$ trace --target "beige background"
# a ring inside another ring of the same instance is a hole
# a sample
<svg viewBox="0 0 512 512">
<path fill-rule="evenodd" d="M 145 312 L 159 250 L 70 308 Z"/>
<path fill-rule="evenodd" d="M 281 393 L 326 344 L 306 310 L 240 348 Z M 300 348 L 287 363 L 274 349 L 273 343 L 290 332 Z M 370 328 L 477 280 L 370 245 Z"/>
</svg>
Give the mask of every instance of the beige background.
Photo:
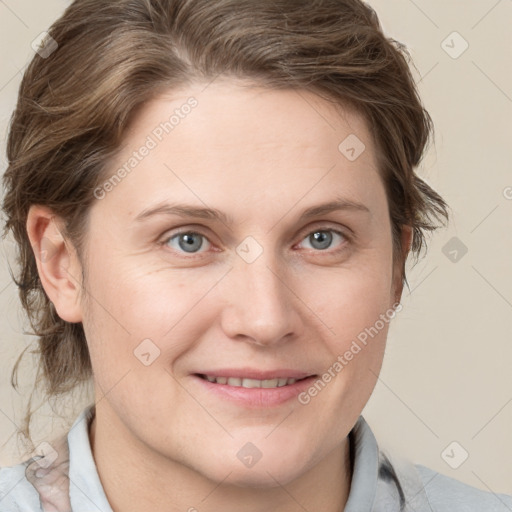
<svg viewBox="0 0 512 512">
<path fill-rule="evenodd" d="M 512 249 L 512 168 L 511 164 L 512 122 L 512 0 L 371 0 L 387 33 L 407 45 L 417 67 L 416 75 L 424 103 L 434 119 L 437 139 L 425 159 L 420 173 L 450 204 L 454 215 L 450 227 L 434 234 L 426 257 L 408 273 L 411 292 L 404 291 L 404 308 L 390 329 L 387 354 L 378 385 L 364 412 L 379 441 L 392 452 L 483 489 L 512 493 L 512 277 L 510 253 Z M 54 0 L 0 0 L 0 98 L 1 170 L 6 169 L 5 136 L 23 70 L 32 55 L 31 42 L 56 19 L 69 2 Z M 23 333 L 24 320 L 4 257 L 12 258 L 13 243 L 6 239 L 3 243 L 0 276 L 0 445 L 0 466 L 19 462 L 14 432 L 35 376 L 28 356 L 25 360 L 21 396 L 10 387 L 10 373 L 16 357 L 35 339 Z M 46 403 L 38 413 L 36 439 L 43 441 L 52 427 L 65 429 L 68 424 L 52 420 L 51 410 Z M 442 250 L 454 236 L 469 249 L 453 263 Z M 67 412 L 73 420 L 85 402 L 77 398 Z M 454 441 L 458 443 L 448 457 L 442 458 L 443 450 Z M 456 469 L 449 467 L 460 461 L 465 449 L 470 457 Z M 470 47 L 459 56 L 466 40 Z"/>
</svg>

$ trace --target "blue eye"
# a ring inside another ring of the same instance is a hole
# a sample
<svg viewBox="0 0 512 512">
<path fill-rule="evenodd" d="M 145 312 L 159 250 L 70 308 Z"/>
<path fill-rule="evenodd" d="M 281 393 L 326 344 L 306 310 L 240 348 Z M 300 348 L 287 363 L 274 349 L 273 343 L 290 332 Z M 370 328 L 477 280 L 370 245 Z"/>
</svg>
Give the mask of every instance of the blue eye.
<svg viewBox="0 0 512 512">
<path fill-rule="evenodd" d="M 330 247 L 335 237 L 347 240 L 343 233 L 332 229 L 328 229 L 324 230 L 320 229 L 312 232 L 303 240 L 307 240 L 314 246 L 311 248 L 323 251 Z"/>
<path fill-rule="evenodd" d="M 194 231 L 181 231 L 163 240 L 162 244 L 169 247 L 178 253 L 183 253 L 192 255 L 207 252 L 211 244 L 206 236 Z M 310 248 L 320 252 L 325 251 L 331 247 L 336 240 L 336 236 L 340 241 L 338 243 L 339 249 L 329 252 L 336 252 L 344 249 L 349 240 L 343 232 L 328 228 L 330 229 L 318 229 L 310 232 L 301 242 L 308 241 Z"/>
<path fill-rule="evenodd" d="M 195 232 L 188 231 L 178 233 L 169 238 L 165 241 L 166 245 L 172 245 L 169 243 L 177 238 L 178 244 L 178 248 L 175 247 L 177 246 L 171 247 L 176 250 L 181 250 L 187 253 L 195 253 L 204 246 L 203 241 L 208 239 L 204 236 Z M 209 241 L 206 243 L 209 244 Z"/>
</svg>

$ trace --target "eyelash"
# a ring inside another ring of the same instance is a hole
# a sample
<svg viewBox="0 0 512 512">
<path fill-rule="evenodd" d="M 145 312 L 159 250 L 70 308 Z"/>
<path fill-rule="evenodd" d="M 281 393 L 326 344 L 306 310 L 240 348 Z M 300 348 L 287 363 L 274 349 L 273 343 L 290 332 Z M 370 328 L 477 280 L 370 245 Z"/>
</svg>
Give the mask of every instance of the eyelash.
<svg viewBox="0 0 512 512">
<path fill-rule="evenodd" d="M 348 248 L 346 246 L 352 242 L 352 238 L 343 231 L 328 227 L 320 227 L 306 233 L 306 235 L 301 238 L 301 242 L 313 234 L 319 232 L 330 232 L 338 235 L 345 239 L 345 242 L 342 242 L 340 248 L 330 251 L 328 249 L 322 250 L 318 249 L 309 249 L 309 250 L 320 253 L 335 255 L 342 252 Z M 203 253 L 191 253 L 187 256 L 185 252 L 171 249 L 168 243 L 173 239 L 185 234 L 198 235 L 206 239 L 211 245 L 211 243 L 207 236 L 198 231 L 190 230 L 182 230 L 166 237 L 159 243 L 164 249 L 168 248 L 175 252 L 176 252 L 186 259 L 197 259 Z"/>
</svg>

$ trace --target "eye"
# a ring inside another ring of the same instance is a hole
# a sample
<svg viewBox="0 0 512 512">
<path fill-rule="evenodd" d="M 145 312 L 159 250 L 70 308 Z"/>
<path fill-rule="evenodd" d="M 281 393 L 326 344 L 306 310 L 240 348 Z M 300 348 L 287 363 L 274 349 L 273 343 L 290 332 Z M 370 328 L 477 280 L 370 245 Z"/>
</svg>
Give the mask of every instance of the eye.
<svg viewBox="0 0 512 512">
<path fill-rule="evenodd" d="M 191 231 L 183 231 L 178 233 L 177 233 L 163 241 L 163 244 L 169 246 L 178 252 L 182 251 L 186 253 L 193 254 L 197 253 L 202 247 L 206 245 L 208 249 L 210 243 L 206 237 L 199 233 Z M 206 241 L 206 244 L 203 242 Z"/>
<path fill-rule="evenodd" d="M 197 231 L 181 231 L 167 237 L 160 243 L 165 246 L 169 247 L 177 253 L 182 253 L 193 255 L 208 251 L 211 247 L 211 243 L 206 236 L 198 232 Z M 346 245 L 350 242 L 350 238 L 341 231 L 329 228 L 313 230 L 304 238 L 302 244 L 305 240 L 310 244 L 310 248 L 319 251 L 326 252 L 338 239 L 338 248 L 329 252 L 336 252 L 344 250 Z"/>
<path fill-rule="evenodd" d="M 337 245 L 339 245 L 342 247 L 336 250 L 342 250 L 346 244 L 342 240 L 348 241 L 348 237 L 342 232 L 337 230 L 331 229 L 317 229 L 309 234 L 304 240 L 308 241 L 311 244 L 312 248 L 320 251 L 324 251 L 330 247 L 336 239 L 336 238 L 341 239 L 342 243 Z"/>
</svg>

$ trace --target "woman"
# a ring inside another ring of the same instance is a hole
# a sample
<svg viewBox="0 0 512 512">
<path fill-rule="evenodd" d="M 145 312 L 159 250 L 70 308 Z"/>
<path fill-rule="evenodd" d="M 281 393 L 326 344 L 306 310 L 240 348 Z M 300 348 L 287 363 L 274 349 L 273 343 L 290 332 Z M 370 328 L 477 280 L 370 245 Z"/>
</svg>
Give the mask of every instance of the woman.
<svg viewBox="0 0 512 512">
<path fill-rule="evenodd" d="M 431 122 L 418 97 L 403 48 L 383 35 L 374 11 L 358 0 L 279 1 L 209 0 L 76 0 L 48 31 L 50 36 L 25 73 L 9 136 L 4 211 L 20 250 L 20 296 L 39 338 L 42 370 L 50 397 L 92 379 L 95 401 L 80 414 L 65 438 L 50 441 L 24 463 L 0 470 L 1 510 L 88 511 L 263 511 L 511 510 L 512 498 L 480 491 L 422 467 L 391 460 L 381 452 L 361 413 L 372 392 L 381 366 L 389 324 L 399 311 L 408 253 L 420 254 L 426 232 L 448 217 L 446 202 L 415 174 L 431 131 Z"/>
</svg>

